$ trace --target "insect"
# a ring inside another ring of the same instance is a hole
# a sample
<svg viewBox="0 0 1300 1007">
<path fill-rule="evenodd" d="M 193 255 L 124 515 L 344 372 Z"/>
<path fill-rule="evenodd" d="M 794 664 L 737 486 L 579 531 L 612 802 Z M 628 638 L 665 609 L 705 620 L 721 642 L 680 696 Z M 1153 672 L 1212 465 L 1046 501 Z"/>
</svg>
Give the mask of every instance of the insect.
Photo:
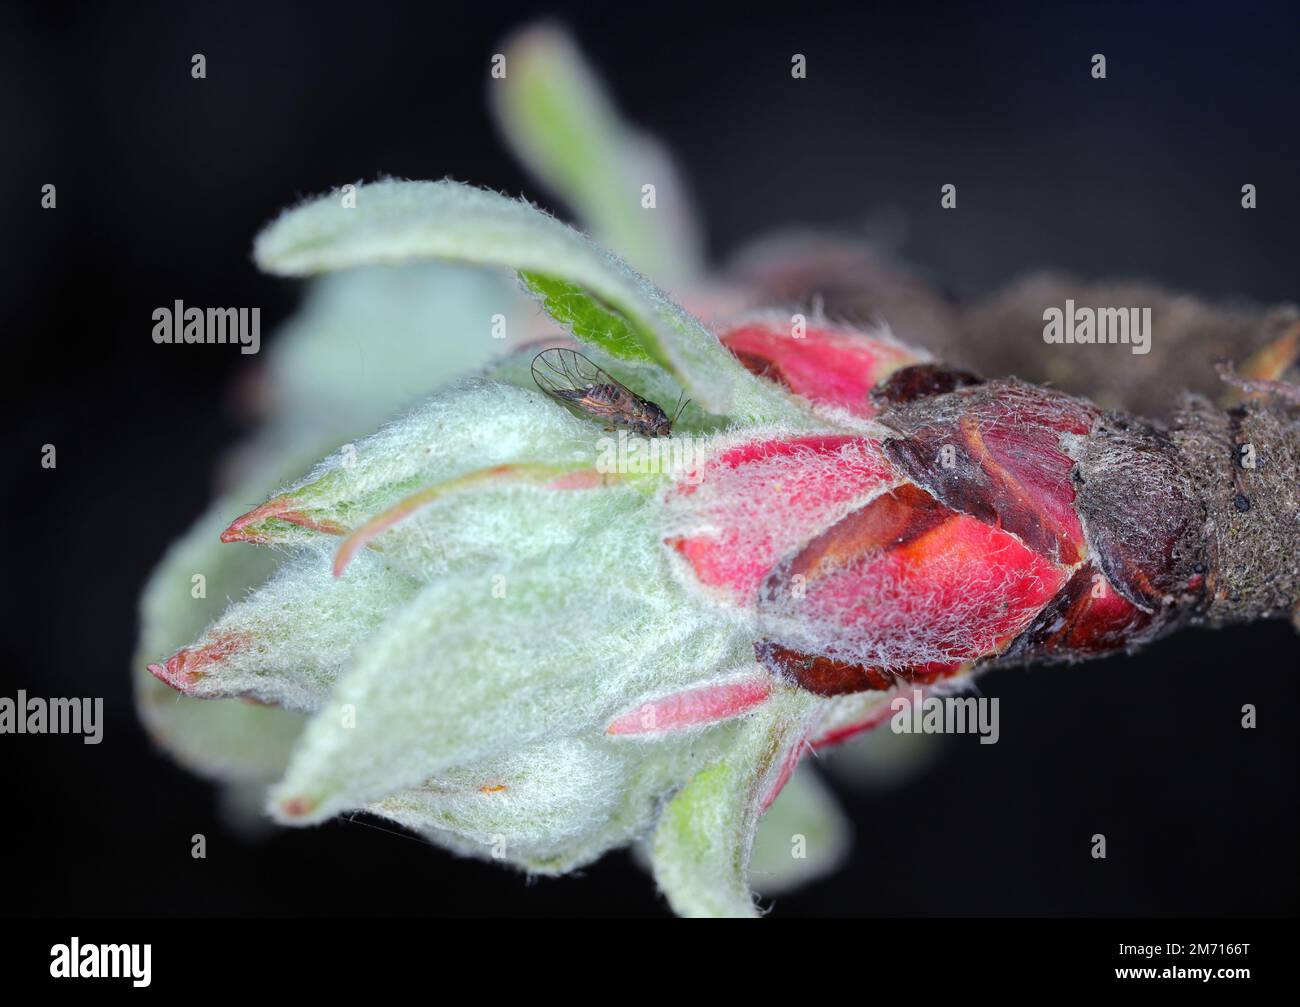
<svg viewBox="0 0 1300 1007">
<path fill-rule="evenodd" d="M 534 359 L 531 368 L 535 382 L 542 391 L 579 414 L 612 425 L 622 426 L 646 437 L 669 436 L 686 403 L 680 406 L 676 416 L 671 419 L 658 405 L 636 394 L 580 353 L 566 348 L 552 348 L 541 351 Z"/>
</svg>

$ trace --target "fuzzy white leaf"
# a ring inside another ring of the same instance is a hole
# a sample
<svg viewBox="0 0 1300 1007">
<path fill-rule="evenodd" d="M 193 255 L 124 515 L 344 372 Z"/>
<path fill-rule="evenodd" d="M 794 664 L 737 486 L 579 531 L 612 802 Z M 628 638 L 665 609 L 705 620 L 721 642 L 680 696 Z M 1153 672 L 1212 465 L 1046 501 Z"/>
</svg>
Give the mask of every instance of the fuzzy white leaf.
<svg viewBox="0 0 1300 1007">
<path fill-rule="evenodd" d="M 158 668 L 158 675 L 194 699 L 245 697 L 286 709 L 309 712 L 320 708 L 349 657 L 392 613 L 416 595 L 421 583 L 414 578 L 393 568 L 372 554 L 359 556 L 344 579 L 332 576 L 332 549 L 305 549 L 284 564 L 270 581 L 230 607 L 191 644 Z M 205 653 L 216 653 L 216 659 L 203 660 Z"/>
<path fill-rule="evenodd" d="M 265 514 L 253 514 L 240 532 L 267 543 L 292 544 L 316 540 L 322 532 L 278 517 L 285 509 L 318 526 L 333 527 L 335 535 L 350 531 L 410 494 L 436 484 L 512 462 L 595 468 L 599 429 L 578 420 L 535 389 L 531 390 L 474 378 L 448 389 L 346 449 L 332 454 L 273 499 Z"/>
<path fill-rule="evenodd" d="M 542 741 L 465 767 L 447 770 L 423 784 L 369 805 L 367 810 L 395 821 L 436 843 L 463 854 L 509 863 L 535 874 L 562 874 L 593 861 L 608 850 L 627 844 L 651 827 L 664 797 L 709 762 L 717 759 L 734 737 L 735 725 L 720 725 L 702 735 L 663 739 L 652 749 L 593 734 Z"/>
<path fill-rule="evenodd" d="M 267 349 L 267 382 L 277 418 L 286 423 L 325 425 L 340 438 L 364 437 L 399 411 L 448 382 L 483 366 L 513 339 L 527 336 L 536 310 L 507 279 L 476 269 L 422 262 L 395 268 L 375 266 L 324 275 L 312 282 L 300 310 L 275 334 Z M 505 339 L 493 338 L 494 316 L 498 316 Z"/>
<path fill-rule="evenodd" d="M 262 269 L 284 275 L 303 275 L 373 264 L 395 264 L 430 258 L 505 268 L 569 284 L 588 300 L 583 310 L 603 310 L 627 324 L 617 340 L 602 340 L 604 347 L 619 355 L 654 359 L 674 374 L 690 396 L 710 412 L 750 419 L 809 423 L 807 411 L 775 385 L 751 376 L 708 330 L 634 270 L 574 230 L 525 203 L 449 181 L 437 182 L 384 181 L 357 188 L 355 209 L 345 208 L 336 196 L 321 197 L 289 211 L 258 235 L 254 255 Z M 587 338 L 601 338 L 599 333 L 588 331 Z"/>
<path fill-rule="evenodd" d="M 289 753 L 306 720 L 299 714 L 236 700 L 206 702 L 183 697 L 149 673 L 145 665 L 168 655 L 199 634 L 205 625 L 219 614 L 230 596 L 240 594 L 269 577 L 282 557 L 245 545 L 224 545 L 218 537 L 232 503 L 227 499 L 214 505 L 181 540 L 174 544 L 152 575 L 141 601 L 141 637 L 133 663 L 137 710 L 151 737 L 181 763 L 200 775 L 227 780 L 267 780 L 279 775 L 287 764 Z M 195 598 L 195 576 L 203 576 L 205 597 Z"/>
<path fill-rule="evenodd" d="M 433 583 L 394 616 L 358 656 L 304 736 L 275 798 L 284 817 L 313 822 L 415 785 L 445 769 L 494 756 L 545 737 L 587 729 L 600 733 L 610 718 L 650 691 L 687 687 L 751 655 L 746 635 L 687 600 L 666 574 L 665 557 L 647 517 L 574 541 L 564 553 L 512 568 L 451 576 Z M 344 727 L 338 711 L 344 704 L 356 709 L 355 728 Z"/>
<path fill-rule="evenodd" d="M 758 915 L 748 883 L 750 853 L 764 798 L 777 782 L 793 747 L 803 744 L 804 733 L 820 705 L 816 697 L 792 690 L 782 690 L 741 724 L 736 741 L 721 760 L 696 775 L 664 810 L 654 837 L 651 855 L 656 879 L 675 912 L 690 917 L 752 917 Z"/>
</svg>

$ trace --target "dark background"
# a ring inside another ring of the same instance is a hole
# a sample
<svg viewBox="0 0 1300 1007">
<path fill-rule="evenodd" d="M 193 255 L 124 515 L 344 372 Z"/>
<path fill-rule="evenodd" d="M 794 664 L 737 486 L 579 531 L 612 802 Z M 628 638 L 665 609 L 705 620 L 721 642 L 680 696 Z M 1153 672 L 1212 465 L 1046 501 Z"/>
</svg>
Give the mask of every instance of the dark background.
<svg viewBox="0 0 1300 1007">
<path fill-rule="evenodd" d="M 211 788 L 151 749 L 132 712 L 128 672 L 139 592 L 154 562 L 208 502 L 215 458 L 244 433 L 230 406 L 230 387 L 249 358 L 153 345 L 151 309 L 172 302 L 261 305 L 266 333 L 296 305 L 294 284 L 258 275 L 248 258 L 252 236 L 278 209 L 304 195 L 377 174 L 460 179 L 544 199 L 496 139 L 484 103 L 488 59 L 503 32 L 538 13 L 560 12 L 606 75 L 628 117 L 669 142 L 694 186 L 715 257 L 777 225 L 803 223 L 860 231 L 866 222 L 907 217 L 906 259 L 951 292 L 979 295 L 1037 267 L 1058 266 L 1088 278 L 1141 277 L 1207 296 L 1269 303 L 1296 298 L 1300 235 L 1297 30 L 1292 5 L 1067 6 L 797 6 L 798 18 L 704 5 L 569 5 L 517 10 L 498 3 L 9 7 L 0 34 L 4 321 L 8 418 L 3 422 L 4 616 L 0 631 L 0 695 L 105 696 L 107 730 L 98 748 L 71 737 L 0 737 L 6 914 L 662 914 L 651 883 L 625 854 L 611 855 L 578 878 L 537 882 L 345 821 L 248 844 L 220 829 Z M 1002 700 L 1002 742 L 948 739 L 937 765 L 906 789 L 873 795 L 840 788 L 859 832 L 849 868 L 777 904 L 777 914 L 1292 914 L 1297 906 L 1297 639 L 1277 623 L 1218 633 L 1188 632 L 1136 656 L 1065 669 L 993 672 L 981 685 Z M 959 183 L 959 211 L 940 213 L 937 192 L 944 181 Z M 790 53 L 807 54 L 809 78 L 791 86 Z M 1093 832 L 1109 836 L 1106 862 L 1087 856 Z M 40 444 L 58 445 L 58 470 L 40 469 Z M 1258 185 L 1259 210 L 1240 209 L 1242 183 Z M 207 860 L 190 859 L 189 835 L 209 836 Z M 44 182 L 58 185 L 58 210 L 38 208 Z M 1108 80 L 1089 77 L 1091 53 L 1107 54 Z M 1238 726 L 1244 702 L 1260 709 L 1256 731 Z M 190 79 L 193 52 L 208 56 L 208 79 Z"/>
</svg>

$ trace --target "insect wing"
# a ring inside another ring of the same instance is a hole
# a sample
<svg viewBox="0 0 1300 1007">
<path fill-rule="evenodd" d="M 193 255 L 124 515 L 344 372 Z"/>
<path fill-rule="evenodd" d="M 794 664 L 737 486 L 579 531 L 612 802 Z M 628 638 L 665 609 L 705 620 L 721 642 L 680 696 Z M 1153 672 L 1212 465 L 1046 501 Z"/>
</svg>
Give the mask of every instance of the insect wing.
<svg viewBox="0 0 1300 1007">
<path fill-rule="evenodd" d="M 566 348 L 551 348 L 542 351 L 534 358 L 531 369 L 535 382 L 544 393 L 565 405 L 590 417 L 621 419 L 629 405 L 642 400 L 621 383 L 580 353 Z M 592 393 L 602 385 L 618 392 L 612 402 Z"/>
</svg>

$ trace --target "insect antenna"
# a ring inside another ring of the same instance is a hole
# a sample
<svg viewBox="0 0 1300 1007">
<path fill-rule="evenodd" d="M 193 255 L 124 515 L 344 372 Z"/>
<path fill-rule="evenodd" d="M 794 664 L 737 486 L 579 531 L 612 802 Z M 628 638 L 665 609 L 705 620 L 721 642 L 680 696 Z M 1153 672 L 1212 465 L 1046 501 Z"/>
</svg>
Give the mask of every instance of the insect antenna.
<svg viewBox="0 0 1300 1007">
<path fill-rule="evenodd" d="M 684 388 L 679 395 L 679 404 L 676 412 L 671 421 L 671 423 L 675 426 L 686 406 L 690 404 L 691 400 L 687 400 L 683 401 L 684 393 Z"/>
</svg>

